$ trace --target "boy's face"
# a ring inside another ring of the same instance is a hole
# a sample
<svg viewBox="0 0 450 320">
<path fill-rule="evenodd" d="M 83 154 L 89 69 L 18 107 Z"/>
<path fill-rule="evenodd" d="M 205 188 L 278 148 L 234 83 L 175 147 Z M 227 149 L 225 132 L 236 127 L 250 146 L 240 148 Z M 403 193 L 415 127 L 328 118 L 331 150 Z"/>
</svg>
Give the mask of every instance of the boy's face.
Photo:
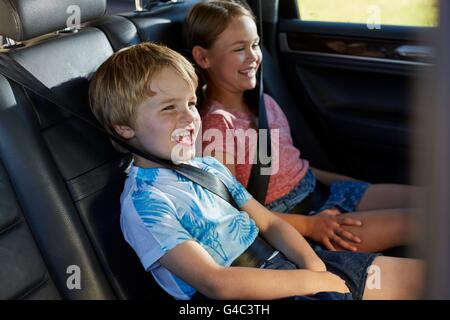
<svg viewBox="0 0 450 320">
<path fill-rule="evenodd" d="M 195 155 L 195 143 L 201 124 L 201 120 L 196 108 L 196 96 L 194 90 L 172 69 L 166 68 L 154 77 L 150 84 L 150 90 L 156 94 L 151 96 L 138 106 L 136 112 L 136 119 L 134 128 L 128 128 L 126 132 L 120 130 L 126 126 L 116 126 L 116 130 L 125 138 L 129 139 L 137 147 L 163 159 L 171 159 L 173 162 L 191 160 Z M 155 165 L 147 160 L 135 155 L 135 164 L 144 167 L 151 167 Z"/>
</svg>

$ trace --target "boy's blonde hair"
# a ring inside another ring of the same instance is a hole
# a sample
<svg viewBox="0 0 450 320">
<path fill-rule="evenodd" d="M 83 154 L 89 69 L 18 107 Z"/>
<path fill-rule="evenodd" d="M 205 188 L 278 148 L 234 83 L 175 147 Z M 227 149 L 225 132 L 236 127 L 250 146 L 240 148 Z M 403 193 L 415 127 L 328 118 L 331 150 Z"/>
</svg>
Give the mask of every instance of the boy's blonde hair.
<svg viewBox="0 0 450 320">
<path fill-rule="evenodd" d="M 195 93 L 198 80 L 194 69 L 187 59 L 175 51 L 164 46 L 146 42 L 125 48 L 115 53 L 100 66 L 91 81 L 89 89 L 89 96 L 91 109 L 97 119 L 110 134 L 118 136 L 113 125 L 124 125 L 134 128 L 136 117 L 136 108 L 144 101 L 155 94 L 150 88 L 150 84 L 153 78 L 165 68 L 170 68 L 191 86 Z M 127 152 L 125 149 L 113 142 L 114 147 L 121 152 Z"/>
</svg>

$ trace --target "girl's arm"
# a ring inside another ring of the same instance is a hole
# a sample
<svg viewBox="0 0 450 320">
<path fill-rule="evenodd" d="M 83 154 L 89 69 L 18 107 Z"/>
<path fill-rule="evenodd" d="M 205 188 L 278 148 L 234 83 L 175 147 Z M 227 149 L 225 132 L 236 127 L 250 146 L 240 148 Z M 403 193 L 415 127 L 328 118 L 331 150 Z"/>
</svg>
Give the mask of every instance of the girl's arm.
<svg viewBox="0 0 450 320">
<path fill-rule="evenodd" d="M 351 217 L 347 215 L 342 215 L 336 208 L 324 210 L 317 214 L 310 216 L 299 214 L 272 212 L 273 213 L 291 225 L 305 237 L 312 239 L 324 245 L 329 250 L 336 251 L 336 247 L 351 251 L 357 251 L 358 249 L 354 244 L 361 244 L 361 240 L 354 231 L 351 232 L 342 227 L 362 227 L 363 224 L 361 219 L 356 219 L 357 216 L 353 213 Z"/>
<path fill-rule="evenodd" d="M 319 272 L 308 270 L 275 270 L 240 267 L 223 267 L 217 264 L 203 247 L 195 241 L 186 241 L 171 250 L 159 260 L 162 265 L 207 297 L 214 299 L 277 299 L 303 295 L 311 295 L 322 291 L 349 292 L 344 281 L 337 276 L 328 272 Z"/>
<path fill-rule="evenodd" d="M 325 265 L 315 253 L 311 247 L 299 232 L 289 224 L 271 212 L 257 201 L 254 199 L 250 199 L 241 209 L 247 212 L 251 218 L 255 221 L 260 231 L 260 234 L 274 247 L 282 252 L 288 259 L 296 264 L 299 268 L 303 268 L 315 271 L 326 271 Z"/>
</svg>

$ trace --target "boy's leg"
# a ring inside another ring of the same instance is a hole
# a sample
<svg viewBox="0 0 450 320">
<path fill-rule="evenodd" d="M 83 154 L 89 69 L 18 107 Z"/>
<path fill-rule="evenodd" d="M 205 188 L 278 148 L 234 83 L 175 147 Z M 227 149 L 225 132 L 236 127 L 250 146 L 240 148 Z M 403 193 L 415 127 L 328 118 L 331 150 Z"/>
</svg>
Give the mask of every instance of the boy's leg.
<svg viewBox="0 0 450 320">
<path fill-rule="evenodd" d="M 380 209 L 399 208 L 409 208 L 417 206 L 417 201 L 422 192 L 421 187 L 414 186 L 395 184 L 371 184 L 366 191 L 354 211 L 363 211 Z"/>
<path fill-rule="evenodd" d="M 395 300 L 406 299 L 419 299 L 422 294 L 425 272 L 425 266 L 424 262 L 420 260 L 400 258 L 380 256 L 375 258 L 366 281 L 366 285 L 362 299 L 372 300 L 377 299 L 391 299 Z"/>
<path fill-rule="evenodd" d="M 379 252 L 393 247 L 410 244 L 412 243 L 411 227 L 411 220 L 413 216 L 412 209 L 390 209 L 388 210 L 376 210 L 361 212 L 357 212 L 347 213 L 339 215 L 339 219 L 348 217 L 361 220 L 363 224 L 361 227 L 341 225 L 342 229 L 350 232 L 359 237 L 363 241 L 360 243 L 351 243 L 361 252 Z"/>
</svg>

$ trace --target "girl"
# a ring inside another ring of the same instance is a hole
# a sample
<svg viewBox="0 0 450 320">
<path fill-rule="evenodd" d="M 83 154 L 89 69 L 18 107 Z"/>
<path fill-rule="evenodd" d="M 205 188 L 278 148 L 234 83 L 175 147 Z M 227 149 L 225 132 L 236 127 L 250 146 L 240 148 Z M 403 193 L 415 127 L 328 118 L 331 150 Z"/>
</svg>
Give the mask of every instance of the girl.
<svg viewBox="0 0 450 320">
<path fill-rule="evenodd" d="M 345 249 L 355 251 L 375 252 L 408 243 L 408 226 L 410 221 L 409 196 L 413 187 L 391 184 L 370 184 L 345 177 L 310 168 L 308 161 L 300 158 L 300 152 L 293 144 L 287 119 L 278 105 L 270 96 L 265 95 L 265 105 L 270 129 L 279 129 L 279 144 L 272 138 L 272 155 L 278 151 L 279 160 L 273 156 L 273 166 L 280 169 L 270 177 L 265 203 L 266 207 L 290 223 L 303 235 L 322 244 L 329 250 Z M 213 1 L 197 4 L 191 9 L 186 22 L 186 38 L 194 60 L 200 70 L 206 85 L 204 89 L 205 99 L 202 108 L 203 133 L 213 129 L 219 130 L 224 138 L 229 130 L 234 133 L 234 142 L 239 150 L 243 143 L 239 142 L 238 133 L 257 128 L 253 106 L 245 98 L 244 93 L 256 87 L 256 74 L 262 58 L 256 24 L 252 13 L 240 4 L 223 1 Z M 228 168 L 245 187 L 248 185 L 252 165 L 249 160 L 254 153 L 256 142 L 249 139 L 250 143 L 244 145 L 245 163 L 239 161 L 240 152 L 229 152 L 226 138 L 221 141 L 214 141 L 213 152 L 208 152 L 209 141 L 204 141 L 204 156 L 212 155 L 225 164 Z M 305 215 L 309 212 L 300 212 L 298 207 L 307 196 L 313 192 L 316 184 L 316 178 L 330 186 L 330 195 L 317 214 Z M 350 217 L 346 212 L 354 212 Z M 298 213 L 294 215 L 286 214 L 290 212 Z"/>
</svg>

